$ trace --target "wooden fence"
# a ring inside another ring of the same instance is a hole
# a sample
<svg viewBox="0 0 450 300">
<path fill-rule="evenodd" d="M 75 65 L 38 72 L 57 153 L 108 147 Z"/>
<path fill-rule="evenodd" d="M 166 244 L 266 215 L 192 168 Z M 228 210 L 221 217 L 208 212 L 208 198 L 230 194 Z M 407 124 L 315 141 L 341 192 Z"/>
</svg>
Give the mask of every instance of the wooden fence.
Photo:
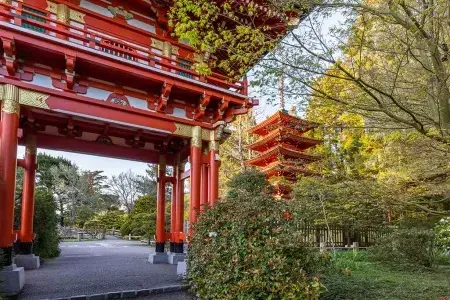
<svg viewBox="0 0 450 300">
<path fill-rule="evenodd" d="M 325 247 L 351 247 L 354 242 L 358 243 L 360 247 L 367 247 L 374 246 L 378 239 L 390 233 L 390 228 L 386 227 L 356 227 L 336 225 L 327 226 L 323 225 L 306 225 L 301 228 L 300 231 L 305 242 L 315 247 L 320 247 L 321 243 L 325 243 Z"/>
</svg>

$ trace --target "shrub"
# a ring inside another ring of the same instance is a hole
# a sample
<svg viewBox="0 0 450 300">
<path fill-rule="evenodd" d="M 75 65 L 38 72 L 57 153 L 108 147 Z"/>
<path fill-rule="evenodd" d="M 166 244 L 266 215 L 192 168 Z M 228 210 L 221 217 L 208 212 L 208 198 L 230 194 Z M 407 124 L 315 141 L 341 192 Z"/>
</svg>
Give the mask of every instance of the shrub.
<svg viewBox="0 0 450 300">
<path fill-rule="evenodd" d="M 58 234 L 58 217 L 55 210 L 57 209 L 53 195 L 44 189 L 37 189 L 35 196 L 35 206 L 34 229 L 36 236 L 33 248 L 35 254 L 43 258 L 51 258 L 59 256 L 60 252 Z"/>
<path fill-rule="evenodd" d="M 204 212 L 193 226 L 194 234 L 189 247 L 188 280 L 201 299 L 317 299 L 322 289 L 317 273 L 323 264 L 323 259 L 319 252 L 310 250 L 303 245 L 297 230 L 296 214 L 289 211 L 289 202 L 276 200 L 270 194 L 264 193 L 268 184 L 264 176 L 254 172 L 247 172 L 236 177 L 230 182 L 231 188 L 226 198 Z"/>
<path fill-rule="evenodd" d="M 418 228 L 410 228 L 408 229 L 397 229 L 391 234 L 379 240 L 379 241 L 372 251 L 372 254 L 375 259 L 384 261 L 401 262 L 405 262 L 420 265 L 427 267 L 431 267 L 435 261 L 438 255 L 437 248 L 435 242 L 435 236 L 432 231 Z"/>
</svg>

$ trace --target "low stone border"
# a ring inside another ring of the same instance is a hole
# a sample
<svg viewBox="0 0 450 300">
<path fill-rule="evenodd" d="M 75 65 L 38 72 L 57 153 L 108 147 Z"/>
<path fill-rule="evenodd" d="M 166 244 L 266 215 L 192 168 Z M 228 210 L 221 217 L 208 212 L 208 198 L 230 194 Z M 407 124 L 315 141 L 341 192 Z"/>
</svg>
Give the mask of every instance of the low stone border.
<svg viewBox="0 0 450 300">
<path fill-rule="evenodd" d="M 181 285 L 175 285 L 157 288 L 146 289 L 134 290 L 118 292 L 112 292 L 103 294 L 87 295 L 82 295 L 70 297 L 54 299 L 57 300 L 96 300 L 119 299 L 128 299 L 156 295 L 176 292 L 189 290 L 190 286 L 186 284 Z"/>
</svg>

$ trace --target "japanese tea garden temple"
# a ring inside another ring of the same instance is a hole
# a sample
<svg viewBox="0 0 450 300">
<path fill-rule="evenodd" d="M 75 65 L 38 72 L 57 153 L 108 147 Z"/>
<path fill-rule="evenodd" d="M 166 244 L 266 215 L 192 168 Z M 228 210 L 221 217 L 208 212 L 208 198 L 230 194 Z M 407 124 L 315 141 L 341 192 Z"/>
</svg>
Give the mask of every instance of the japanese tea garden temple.
<svg viewBox="0 0 450 300">
<path fill-rule="evenodd" d="M 259 140 L 248 147 L 259 154 L 256 157 L 247 161 L 247 164 L 259 168 L 273 183 L 276 189 L 276 196 L 282 198 L 289 198 L 291 188 L 289 184 L 283 184 L 283 180 L 290 182 L 296 181 L 299 175 L 313 175 L 314 173 L 305 168 L 307 164 L 318 160 L 320 157 L 305 153 L 304 151 L 319 144 L 320 140 L 304 137 L 303 134 L 318 126 L 317 124 L 303 120 L 298 117 L 289 114 L 284 110 L 280 110 L 266 120 L 252 128 L 249 132 L 256 135 L 260 136 Z"/>
<path fill-rule="evenodd" d="M 23 268 L 39 268 L 39 258 L 32 255 L 34 200 L 34 189 L 36 170 L 36 150 L 42 148 L 132 160 L 159 165 L 157 211 L 156 254 L 149 258 L 152 263 L 169 261 L 163 249 L 169 240 L 172 253 L 183 253 L 184 181 L 190 177 L 190 222 L 195 222 L 201 204 L 213 204 L 218 200 L 219 144 L 230 134 L 226 127 L 236 115 L 245 114 L 258 102 L 249 98 L 247 80 L 232 80 L 217 69 L 209 76 L 200 76 L 192 67 L 196 62 L 217 59 L 213 54 L 207 56 L 197 53 L 188 45 L 172 37 L 167 17 L 172 0 L 0 0 L 0 91 L 1 109 L 0 146 L 0 246 L 6 257 L 7 280 L 19 290 L 23 287 L 24 275 Z M 270 174 L 288 166 L 290 171 L 282 171 L 289 176 L 301 169 L 278 162 L 274 163 L 273 157 L 280 153 L 312 160 L 288 143 L 275 145 L 276 136 L 280 135 L 288 141 L 302 141 L 301 147 L 312 145 L 316 142 L 299 136 L 288 128 L 270 135 L 267 126 L 275 124 L 271 121 L 255 129 L 255 133 L 266 135 L 265 142 L 253 146 L 255 150 L 263 151 L 272 145 L 276 146 L 251 164 L 261 166 Z M 23 196 L 20 228 L 13 228 L 16 172 L 17 168 L 24 168 Z M 168 184 L 173 186 L 170 232 L 165 232 L 165 188 Z M 13 265 L 12 246 L 18 240 L 21 251 Z M 17 159 L 17 145 L 26 146 L 25 159 Z M 166 166 L 173 166 L 173 176 L 166 176 Z M 280 115 L 269 120 L 286 120 L 293 117 Z M 276 25 L 278 32 L 284 24 L 280 19 Z M 267 13 L 261 0 L 261 15 Z M 188 161 L 191 169 L 184 170 Z"/>
</svg>

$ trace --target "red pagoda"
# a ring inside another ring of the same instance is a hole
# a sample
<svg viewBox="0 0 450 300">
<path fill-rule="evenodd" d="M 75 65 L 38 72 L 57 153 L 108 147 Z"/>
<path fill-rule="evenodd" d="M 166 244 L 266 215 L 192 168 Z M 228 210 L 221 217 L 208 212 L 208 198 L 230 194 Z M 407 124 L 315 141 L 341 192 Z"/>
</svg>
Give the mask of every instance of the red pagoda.
<svg viewBox="0 0 450 300">
<path fill-rule="evenodd" d="M 250 130 L 250 132 L 261 137 L 258 141 L 249 146 L 250 149 L 259 153 L 256 157 L 247 161 L 247 164 L 254 166 L 258 168 L 265 173 L 275 186 L 277 191 L 277 197 L 282 198 L 289 198 L 289 194 L 292 189 L 289 184 L 283 182 L 295 182 L 298 175 L 315 175 L 310 170 L 306 169 L 306 165 L 319 159 L 319 157 L 305 153 L 306 149 L 316 146 L 320 141 L 315 139 L 304 137 L 303 135 L 317 126 L 316 123 L 306 121 L 298 117 L 288 114 L 286 110 L 281 110 Z"/>
</svg>

